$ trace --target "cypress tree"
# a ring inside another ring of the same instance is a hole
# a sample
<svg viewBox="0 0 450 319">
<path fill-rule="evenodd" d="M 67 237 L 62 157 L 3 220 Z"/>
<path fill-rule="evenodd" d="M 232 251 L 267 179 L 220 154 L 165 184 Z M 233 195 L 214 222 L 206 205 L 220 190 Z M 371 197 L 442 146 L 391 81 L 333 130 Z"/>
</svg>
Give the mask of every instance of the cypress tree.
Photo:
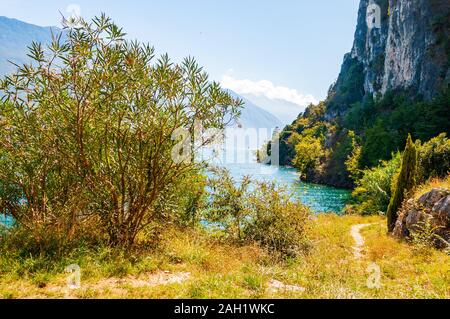
<svg viewBox="0 0 450 319">
<path fill-rule="evenodd" d="M 399 175 L 393 189 L 393 195 L 390 202 L 387 212 L 388 231 L 391 232 L 394 230 L 395 226 L 398 216 L 398 212 L 405 198 L 405 194 L 413 188 L 415 184 L 416 173 L 417 169 L 417 152 L 416 147 L 412 140 L 411 135 L 408 136 L 406 147 L 403 154 L 401 167 Z"/>
</svg>

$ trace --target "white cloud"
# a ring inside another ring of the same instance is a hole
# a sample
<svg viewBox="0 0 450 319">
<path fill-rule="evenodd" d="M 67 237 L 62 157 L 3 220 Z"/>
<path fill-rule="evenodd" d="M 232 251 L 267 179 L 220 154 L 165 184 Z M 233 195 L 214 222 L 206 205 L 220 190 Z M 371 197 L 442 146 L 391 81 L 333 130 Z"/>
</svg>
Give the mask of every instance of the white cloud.
<svg viewBox="0 0 450 319">
<path fill-rule="evenodd" d="M 78 19 L 81 17 L 81 7 L 77 4 L 69 4 L 66 8 L 66 13 L 68 13 L 71 18 Z"/>
<path fill-rule="evenodd" d="M 242 80 L 236 79 L 227 74 L 222 76 L 221 85 L 225 88 L 232 90 L 239 94 L 255 95 L 259 97 L 263 96 L 271 100 L 279 100 L 295 104 L 303 108 L 311 103 L 315 104 L 319 102 L 310 94 L 305 95 L 299 93 L 296 89 L 292 89 L 287 87 L 279 86 L 274 85 L 271 81 L 266 80 L 254 81 L 246 79 Z"/>
</svg>

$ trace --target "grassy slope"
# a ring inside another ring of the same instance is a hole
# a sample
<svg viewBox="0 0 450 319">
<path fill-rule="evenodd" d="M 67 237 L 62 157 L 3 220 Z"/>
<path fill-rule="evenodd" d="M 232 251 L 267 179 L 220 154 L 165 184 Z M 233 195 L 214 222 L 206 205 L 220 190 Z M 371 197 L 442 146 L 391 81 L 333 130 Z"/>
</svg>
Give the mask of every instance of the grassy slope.
<svg viewBox="0 0 450 319">
<path fill-rule="evenodd" d="M 257 247 L 251 246 L 238 248 L 206 239 L 200 232 L 182 233 L 172 231 L 166 238 L 160 251 L 139 259 L 135 263 L 125 262 L 119 258 L 112 262 L 106 253 L 99 252 L 90 256 L 66 261 L 80 264 L 82 271 L 82 288 L 71 292 L 65 288 L 67 275 L 57 270 L 30 275 L 11 260 L 6 260 L 4 255 L 0 261 L 11 270 L 0 274 L 0 298 L 60 298 L 64 297 L 77 298 L 260 298 L 268 297 L 288 298 L 450 298 L 450 257 L 441 252 L 422 253 L 405 244 L 386 236 L 385 221 L 380 217 L 371 217 L 323 215 L 313 222 L 309 231 L 314 247 L 309 254 L 301 258 L 278 264 Z M 353 242 L 349 232 L 353 224 L 376 223 L 361 232 L 366 240 L 365 257 L 361 260 L 354 260 L 352 248 Z M 152 280 L 159 271 L 169 271 L 173 274 L 188 272 L 192 275 L 186 282 L 146 287 L 145 282 Z M 369 289 L 366 284 L 369 274 L 366 269 L 373 261 L 381 267 L 381 289 Z M 291 285 L 296 285 L 306 288 L 305 292 L 272 292 L 266 288 L 272 279 Z"/>
</svg>

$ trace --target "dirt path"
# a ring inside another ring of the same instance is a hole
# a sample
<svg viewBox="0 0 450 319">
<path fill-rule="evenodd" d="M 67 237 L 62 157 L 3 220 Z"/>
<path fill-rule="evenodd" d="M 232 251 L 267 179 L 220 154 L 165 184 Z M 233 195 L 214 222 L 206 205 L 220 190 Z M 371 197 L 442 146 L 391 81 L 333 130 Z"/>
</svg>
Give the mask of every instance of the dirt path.
<svg viewBox="0 0 450 319">
<path fill-rule="evenodd" d="M 108 290 L 119 296 L 123 296 L 127 294 L 127 288 L 132 288 L 153 287 L 174 284 L 180 284 L 190 279 L 191 274 L 186 272 L 172 273 L 168 271 L 161 271 L 153 274 L 143 275 L 139 277 L 130 276 L 123 278 L 111 278 L 103 279 L 95 283 L 82 284 L 80 288 L 84 290 L 103 291 Z M 75 298 L 75 292 L 79 289 L 70 289 L 66 286 L 56 285 L 58 286 L 50 286 L 46 288 L 47 292 L 58 293 L 63 293 L 68 298 Z"/>
<path fill-rule="evenodd" d="M 356 225 L 352 226 L 350 233 L 355 242 L 354 246 L 352 246 L 352 248 L 354 252 L 354 258 L 357 259 L 361 259 L 363 255 L 362 253 L 364 247 L 365 241 L 360 232 L 362 229 L 370 226 L 374 224 L 358 224 L 360 225 Z"/>
</svg>

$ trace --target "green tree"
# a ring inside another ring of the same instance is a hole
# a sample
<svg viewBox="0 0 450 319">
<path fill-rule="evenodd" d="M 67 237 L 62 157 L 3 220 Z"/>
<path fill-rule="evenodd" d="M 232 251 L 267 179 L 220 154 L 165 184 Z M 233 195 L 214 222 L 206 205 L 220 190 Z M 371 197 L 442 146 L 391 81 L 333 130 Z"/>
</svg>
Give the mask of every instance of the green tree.
<svg viewBox="0 0 450 319">
<path fill-rule="evenodd" d="M 450 139 L 448 139 L 446 133 L 442 133 L 421 146 L 419 154 L 419 176 L 420 182 L 426 182 L 429 178 L 434 177 L 439 178 L 443 178 L 450 174 Z"/>
<path fill-rule="evenodd" d="M 293 161 L 294 166 L 303 174 L 307 175 L 316 170 L 320 163 L 320 158 L 325 155 L 325 151 L 323 147 L 320 139 L 312 136 L 306 136 L 301 138 L 295 147 L 296 155 Z"/>
<path fill-rule="evenodd" d="M 398 212 L 405 198 L 405 194 L 415 186 L 417 170 L 417 153 L 416 146 L 412 140 L 411 135 L 409 135 L 407 141 L 405 149 L 402 157 L 402 161 L 399 175 L 394 181 L 393 195 L 390 201 L 387 212 L 388 231 L 392 233 L 398 216 Z"/>
<path fill-rule="evenodd" d="M 354 181 L 358 181 L 361 177 L 363 173 L 361 169 L 360 168 L 361 148 L 362 147 L 357 144 L 356 137 L 355 133 L 353 131 L 349 131 L 348 134 L 348 138 L 349 136 L 351 143 L 350 141 L 352 151 L 351 152 L 348 156 L 346 162 L 345 160 L 345 165 L 349 174 L 349 175 L 353 180 Z"/>
<path fill-rule="evenodd" d="M 88 217 L 99 221 L 99 230 L 107 234 L 111 245 L 127 247 L 133 245 L 138 234 L 153 222 L 167 219 L 160 209 L 164 198 L 185 178 L 198 170 L 201 164 L 190 161 L 173 161 L 173 150 L 178 141 L 173 139 L 181 127 L 193 136 L 196 123 L 201 122 L 205 130 L 212 128 L 223 128 L 226 120 L 238 116 L 241 103 L 222 90 L 217 82 L 210 83 L 207 75 L 191 57 L 178 64 L 173 63 L 166 54 L 157 59 L 151 46 L 125 40 L 125 32 L 104 15 L 89 22 L 80 19 L 74 27 L 67 25 L 45 50 L 38 42 L 31 45 L 29 55 L 34 62 L 19 67 L 17 73 L 2 80 L 0 84 L 0 94 L 3 100 L 0 111 L 0 186 L 7 190 L 1 198 L 1 205 L 7 208 L 19 224 L 28 229 L 41 229 L 39 239 L 57 232 L 61 233 L 61 238 L 70 238 Z"/>
</svg>

